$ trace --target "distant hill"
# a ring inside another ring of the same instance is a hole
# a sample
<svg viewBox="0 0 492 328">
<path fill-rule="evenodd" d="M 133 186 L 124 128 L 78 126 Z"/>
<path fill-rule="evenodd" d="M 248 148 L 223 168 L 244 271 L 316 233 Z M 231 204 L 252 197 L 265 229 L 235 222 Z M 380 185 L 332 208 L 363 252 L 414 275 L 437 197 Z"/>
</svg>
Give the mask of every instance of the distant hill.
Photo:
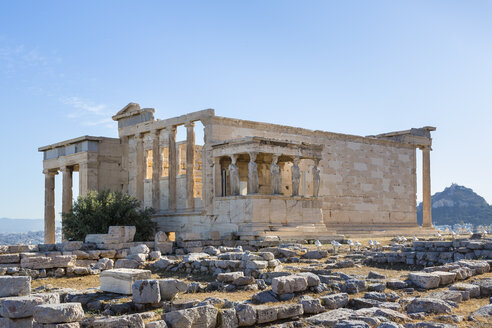
<svg viewBox="0 0 492 328">
<path fill-rule="evenodd" d="M 452 184 L 451 186 L 444 189 L 444 191 L 435 193 L 431 198 L 432 206 L 432 217 L 434 225 L 452 225 L 458 223 L 471 223 L 475 225 L 492 225 L 492 207 L 486 202 L 484 198 L 475 193 L 472 189 L 456 184 Z M 417 206 L 417 219 L 419 224 L 422 224 L 422 202 Z"/>
<path fill-rule="evenodd" d="M 44 231 L 44 219 L 20 219 L 0 218 L 0 234 L 7 233 L 22 233 L 40 231 Z M 56 222 L 57 227 L 61 223 Z"/>
</svg>

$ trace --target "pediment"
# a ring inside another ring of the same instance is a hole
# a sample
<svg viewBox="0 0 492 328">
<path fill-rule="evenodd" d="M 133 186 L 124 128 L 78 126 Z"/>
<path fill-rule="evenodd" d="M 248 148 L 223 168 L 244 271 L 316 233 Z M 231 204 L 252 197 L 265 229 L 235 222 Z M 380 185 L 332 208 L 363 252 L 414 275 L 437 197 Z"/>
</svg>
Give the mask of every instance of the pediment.
<svg viewBox="0 0 492 328">
<path fill-rule="evenodd" d="M 113 120 L 117 121 L 122 118 L 125 118 L 140 114 L 143 112 L 142 111 L 139 104 L 131 102 L 115 114 L 112 118 Z"/>
</svg>

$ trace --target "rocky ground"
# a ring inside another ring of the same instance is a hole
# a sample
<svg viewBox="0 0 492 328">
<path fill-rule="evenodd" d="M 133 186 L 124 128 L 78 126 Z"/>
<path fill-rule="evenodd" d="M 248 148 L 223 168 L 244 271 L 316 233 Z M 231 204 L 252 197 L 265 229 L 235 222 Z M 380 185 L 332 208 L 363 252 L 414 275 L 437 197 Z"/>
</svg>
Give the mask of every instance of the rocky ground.
<svg viewBox="0 0 492 328">
<path fill-rule="evenodd" d="M 209 247 L 202 252 L 178 256 L 149 256 L 151 251 L 142 246 L 132 258 L 143 258 L 143 279 L 119 284 L 111 270 L 102 271 L 100 275 L 32 279 L 30 293 L 20 293 L 31 299 L 21 302 L 25 312 L 35 319 L 35 327 L 236 327 L 240 326 L 263 327 L 378 327 L 382 328 L 459 327 L 492 327 L 492 274 L 489 260 L 463 260 L 427 268 L 402 264 L 375 264 L 367 260 L 378 250 L 365 248 L 356 251 L 343 244 L 335 254 L 332 245 L 315 246 L 311 244 L 292 243 L 262 249 L 257 252 L 247 252 L 239 248 Z M 9 297 L 0 299 L 0 326 L 20 327 L 20 316 L 15 313 L 16 303 Z M 58 295 L 55 304 L 80 304 L 80 308 L 52 309 L 42 303 L 50 303 L 46 295 Z M 132 295 L 103 291 L 123 287 L 131 287 Z M 73 313 L 62 317 L 56 326 L 46 318 L 60 313 Z M 378 239 L 381 248 L 393 243 L 390 239 Z M 0 297 L 6 296 L 3 286 L 0 280 Z M 31 312 L 25 309 L 31 301 Z M 367 245 L 366 240 L 360 240 L 363 245 Z"/>
</svg>

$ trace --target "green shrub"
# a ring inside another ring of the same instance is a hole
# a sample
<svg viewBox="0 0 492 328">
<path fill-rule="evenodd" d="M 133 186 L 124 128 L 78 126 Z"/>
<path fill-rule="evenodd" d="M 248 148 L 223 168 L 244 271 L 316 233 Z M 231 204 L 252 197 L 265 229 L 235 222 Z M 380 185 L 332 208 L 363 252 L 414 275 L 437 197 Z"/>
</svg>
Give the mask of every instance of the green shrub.
<svg viewBox="0 0 492 328">
<path fill-rule="evenodd" d="M 155 222 L 151 221 L 151 216 L 155 211 L 151 208 L 142 209 L 140 201 L 130 195 L 119 192 L 113 192 L 106 190 L 101 192 L 90 191 L 84 196 L 79 196 L 68 213 L 62 213 L 62 228 L 64 236 L 68 240 L 85 240 L 86 234 L 103 234 L 108 232 L 109 226 L 136 226 L 135 241 L 142 241 L 153 240 L 156 226 Z"/>
</svg>

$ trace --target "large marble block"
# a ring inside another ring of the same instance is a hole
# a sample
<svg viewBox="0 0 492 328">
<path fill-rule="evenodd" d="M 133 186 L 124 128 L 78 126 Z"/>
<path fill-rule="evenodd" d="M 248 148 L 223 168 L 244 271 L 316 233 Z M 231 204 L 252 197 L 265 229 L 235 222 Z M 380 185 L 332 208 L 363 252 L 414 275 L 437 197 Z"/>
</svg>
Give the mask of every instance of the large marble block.
<svg viewBox="0 0 492 328">
<path fill-rule="evenodd" d="M 18 296 L 29 295 L 31 291 L 31 276 L 0 276 L 0 297 Z"/>
<path fill-rule="evenodd" d="M 135 281 L 139 280 L 150 279 L 151 277 L 151 270 L 129 269 L 119 268 L 121 269 L 116 269 L 108 270 L 101 272 L 100 277 L 101 286 L 100 288 L 102 291 L 111 292 L 128 295 L 132 295 L 132 286 Z"/>
</svg>

